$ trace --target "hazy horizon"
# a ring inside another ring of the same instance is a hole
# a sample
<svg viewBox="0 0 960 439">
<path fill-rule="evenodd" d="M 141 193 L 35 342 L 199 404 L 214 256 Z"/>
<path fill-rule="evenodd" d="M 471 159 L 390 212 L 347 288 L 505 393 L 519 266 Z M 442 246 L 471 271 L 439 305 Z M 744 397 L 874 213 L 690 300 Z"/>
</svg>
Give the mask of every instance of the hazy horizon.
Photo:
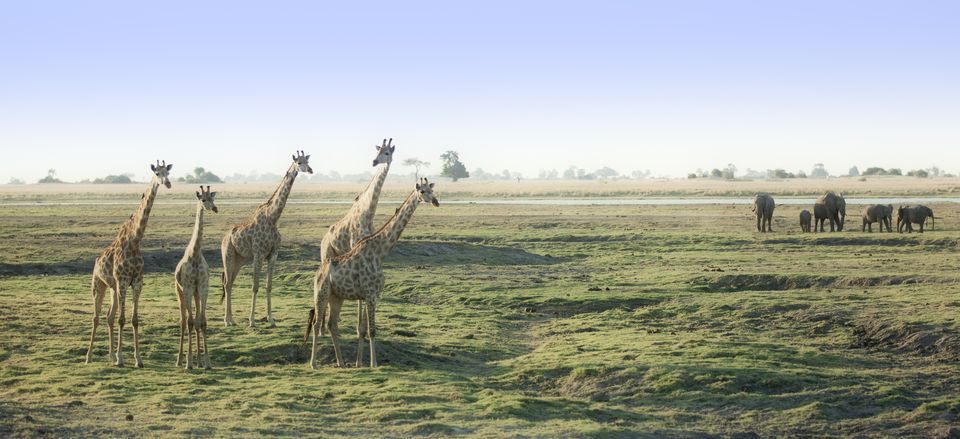
<svg viewBox="0 0 960 439">
<path fill-rule="evenodd" d="M 606 166 L 627 175 L 636 170 L 674 177 L 734 164 L 738 169 L 808 171 L 819 162 L 833 175 L 845 175 L 850 166 L 913 169 L 936 167 L 952 173 L 960 172 L 960 50 L 959 3 L 815 2 L 797 3 L 684 1 L 666 4 L 633 2 L 487 2 L 478 5 L 442 2 L 342 4 L 292 2 L 267 6 L 237 2 L 138 4 L 121 3 L 19 2 L 6 5 L 0 20 L 0 151 L 0 184 L 16 177 L 32 184 L 53 168 L 62 180 L 75 181 L 128 172 L 143 180 L 156 158 L 175 164 L 174 176 L 183 176 L 199 165 L 223 177 L 239 172 L 283 173 L 294 150 L 306 150 L 317 173 L 369 173 L 374 144 L 392 136 L 397 146 L 396 172 L 412 172 L 398 163 L 413 156 L 432 163 L 427 174 L 440 173 L 440 153 L 455 149 L 468 169 L 498 173 L 506 169 L 534 179 L 541 169 L 563 171 L 573 164 L 590 171 Z"/>
</svg>

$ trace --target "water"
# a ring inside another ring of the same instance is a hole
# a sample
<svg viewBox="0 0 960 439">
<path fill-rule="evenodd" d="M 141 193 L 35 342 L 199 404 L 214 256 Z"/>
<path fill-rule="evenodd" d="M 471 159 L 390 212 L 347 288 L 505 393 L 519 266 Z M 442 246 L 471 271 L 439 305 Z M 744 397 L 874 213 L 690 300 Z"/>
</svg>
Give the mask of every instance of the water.
<svg viewBox="0 0 960 439">
<path fill-rule="evenodd" d="M 530 205 L 553 206 L 634 206 L 657 205 L 750 205 L 754 201 L 752 197 L 671 197 L 614 199 L 614 198 L 595 199 L 589 198 L 518 198 L 455 200 L 441 200 L 441 204 L 464 205 Z M 945 203 L 960 203 L 960 197 L 905 197 L 899 198 L 880 197 L 876 198 L 846 198 L 847 205 L 881 204 L 906 205 Z M 96 206 L 119 205 L 138 205 L 140 200 L 122 201 L 78 200 L 67 201 L 0 202 L 0 207 L 33 206 Z M 287 205 L 352 205 L 352 200 L 289 200 Z M 776 197 L 777 205 L 813 205 L 816 197 Z M 264 200 L 218 200 L 217 205 L 260 205 Z M 194 205 L 197 201 L 189 200 L 158 201 L 155 205 Z M 381 200 L 386 204 L 399 204 L 403 200 Z"/>
</svg>

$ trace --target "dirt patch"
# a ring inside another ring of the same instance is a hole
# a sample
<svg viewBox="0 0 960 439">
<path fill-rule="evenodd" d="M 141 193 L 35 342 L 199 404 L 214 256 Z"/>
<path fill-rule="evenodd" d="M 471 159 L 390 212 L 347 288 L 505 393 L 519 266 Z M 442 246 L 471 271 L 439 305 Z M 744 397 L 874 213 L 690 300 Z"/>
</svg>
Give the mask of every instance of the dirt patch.
<svg viewBox="0 0 960 439">
<path fill-rule="evenodd" d="M 691 283 L 707 291 L 780 291 L 800 289 L 836 287 L 836 288 L 885 286 L 922 283 L 923 279 L 907 276 L 876 276 L 866 277 L 844 276 L 799 275 L 746 274 L 734 274 L 715 277 L 703 276 L 693 279 Z"/>
<path fill-rule="evenodd" d="M 852 348 L 874 349 L 906 354 L 943 357 L 949 359 L 960 359 L 960 337 L 955 330 L 944 327 L 925 325 L 910 325 L 903 322 L 892 322 L 881 318 L 869 317 L 860 320 L 854 324 Z"/>
</svg>

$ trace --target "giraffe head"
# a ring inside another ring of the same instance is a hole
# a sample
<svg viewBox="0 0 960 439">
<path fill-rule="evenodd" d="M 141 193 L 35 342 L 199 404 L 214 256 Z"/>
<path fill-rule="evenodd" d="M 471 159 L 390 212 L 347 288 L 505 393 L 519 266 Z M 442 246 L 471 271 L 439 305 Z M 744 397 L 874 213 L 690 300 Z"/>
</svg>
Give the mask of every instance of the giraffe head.
<svg viewBox="0 0 960 439">
<path fill-rule="evenodd" d="M 393 153 L 396 147 L 392 145 L 392 138 L 388 139 L 384 139 L 383 144 L 375 147 L 378 152 L 377 156 L 373 161 L 373 167 L 383 163 L 388 164 L 392 163 Z"/>
<path fill-rule="evenodd" d="M 293 162 L 297 164 L 300 172 L 313 173 L 312 168 L 309 166 L 308 161 L 311 155 L 304 155 L 304 152 L 301 150 L 296 154 L 292 156 Z"/>
<path fill-rule="evenodd" d="M 151 169 L 159 183 L 163 184 L 167 189 L 171 188 L 171 184 L 169 178 L 169 172 L 172 168 L 172 164 L 166 164 L 164 159 L 162 165 L 159 159 L 156 165 L 151 164 Z"/>
<path fill-rule="evenodd" d="M 204 209 L 209 210 L 215 213 L 218 213 L 218 209 L 214 201 L 217 192 L 210 192 L 210 185 L 206 186 L 206 191 L 201 184 L 200 191 L 195 192 L 198 199 L 203 205 Z"/>
<path fill-rule="evenodd" d="M 434 183 L 429 183 L 427 178 L 422 178 L 420 182 L 416 186 L 418 193 L 418 197 L 421 202 L 429 203 L 436 207 L 439 207 L 439 202 L 433 192 Z"/>
</svg>

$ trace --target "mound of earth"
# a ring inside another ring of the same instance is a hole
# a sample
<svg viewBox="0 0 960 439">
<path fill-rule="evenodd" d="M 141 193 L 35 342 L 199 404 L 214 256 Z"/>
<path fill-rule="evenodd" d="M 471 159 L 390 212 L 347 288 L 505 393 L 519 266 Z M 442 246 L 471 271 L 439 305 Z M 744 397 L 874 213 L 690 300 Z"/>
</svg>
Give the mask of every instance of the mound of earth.
<svg viewBox="0 0 960 439">
<path fill-rule="evenodd" d="M 476 264 L 491 265 L 543 265 L 557 263 L 558 259 L 550 256 L 530 253 L 522 249 L 509 247 L 500 247 L 454 242 L 433 242 L 401 241 L 393 250 L 386 260 L 390 262 L 407 264 L 442 265 Z"/>
</svg>

